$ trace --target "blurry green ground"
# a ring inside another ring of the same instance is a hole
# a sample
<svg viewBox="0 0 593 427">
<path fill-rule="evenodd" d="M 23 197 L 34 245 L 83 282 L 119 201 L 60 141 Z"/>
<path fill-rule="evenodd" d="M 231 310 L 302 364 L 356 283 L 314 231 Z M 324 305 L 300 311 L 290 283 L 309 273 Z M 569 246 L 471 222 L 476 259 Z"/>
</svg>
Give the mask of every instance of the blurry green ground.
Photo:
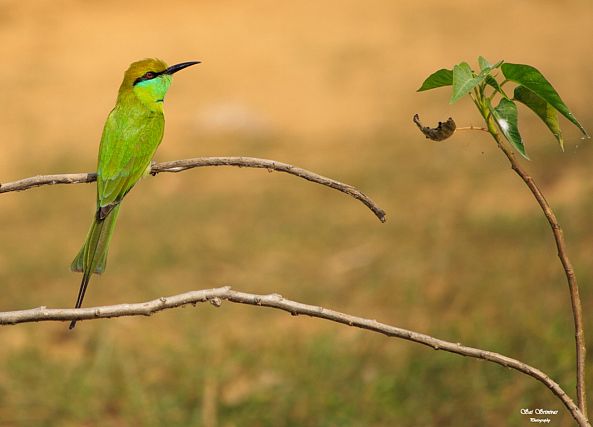
<svg viewBox="0 0 593 427">
<path fill-rule="evenodd" d="M 10 63 L 0 67 L 4 109 L 0 119 L 0 182 L 38 174 L 92 170 L 102 123 L 111 106 L 125 65 L 136 58 L 158 55 L 170 62 L 198 59 L 204 64 L 176 78 L 167 99 L 167 130 L 158 161 L 205 155 L 249 155 L 289 162 L 358 186 L 387 210 L 389 221 L 382 225 L 361 204 L 337 192 L 277 173 L 243 169 L 204 169 L 146 179 L 125 200 L 105 275 L 92 281 L 86 303 L 96 305 L 145 300 L 186 291 L 229 284 L 246 292 L 273 293 L 514 356 L 547 372 L 573 395 L 573 331 L 566 286 L 545 219 L 486 135 L 464 133 L 445 143 L 427 143 L 410 121 L 415 112 L 431 125 L 453 114 L 459 125 L 478 124 L 465 101 L 449 107 L 447 90 L 418 94 L 414 91 L 429 72 L 476 56 L 535 64 L 548 77 L 588 130 L 593 129 L 589 95 L 593 86 L 593 64 L 587 50 L 593 35 L 593 5 L 589 0 L 512 2 L 497 10 L 498 23 L 471 0 L 408 2 L 353 0 L 279 3 L 268 0 L 207 2 L 137 0 L 90 2 L 70 0 L 0 0 L 0 55 Z M 503 368 L 314 319 L 295 318 L 280 312 L 225 303 L 217 309 L 209 305 L 174 310 L 151 317 L 83 322 L 71 333 L 65 324 L 43 323 L 0 328 L 0 426 L 378 426 L 530 426 L 520 408 L 560 409 L 551 425 L 571 426 L 571 419 L 543 385 Z M 43 188 L 0 196 L 0 310 L 72 306 L 80 277 L 67 271 L 91 220 L 95 188 L 91 184 Z M 589 344 L 593 344 L 591 269 L 593 190 L 593 144 L 581 142 L 564 120 L 568 149 L 562 154 L 541 125 L 520 110 L 531 161 L 527 164 L 561 219 L 581 287 Z"/>
<path fill-rule="evenodd" d="M 188 290 L 228 284 L 246 292 L 278 292 L 290 298 L 364 316 L 520 358 L 548 372 L 571 392 L 573 388 L 573 344 L 567 292 L 545 221 L 491 143 L 480 134 L 445 143 L 426 143 L 420 135 L 402 140 L 396 132 L 387 130 L 367 137 L 367 149 L 361 154 L 349 137 L 329 143 L 325 155 L 334 159 L 320 168 L 313 152 L 294 150 L 295 163 L 356 184 L 389 210 L 389 222 L 383 225 L 355 201 L 333 191 L 277 173 L 239 169 L 205 169 L 147 179 L 127 198 L 113 247 L 108 273 L 93 282 L 86 302 L 93 305 L 144 300 Z M 0 418 L 3 426 L 85 425 L 258 426 L 525 425 L 520 407 L 559 409 L 553 425 L 571 425 L 570 418 L 546 389 L 532 380 L 499 367 L 309 318 L 295 318 L 279 312 L 224 303 L 219 310 L 207 305 L 166 312 L 153 317 L 82 322 L 72 334 L 64 324 L 33 324 L 1 329 Z M 81 185 L 40 189 L 2 196 L 8 208 L 0 225 L 4 243 L 0 280 L 3 285 L 2 309 L 70 305 L 78 288 L 78 276 L 68 273 L 66 267 L 86 229 L 94 187 Z M 531 171 L 543 184 L 565 225 L 570 251 L 582 284 L 586 316 L 591 310 L 590 214 L 593 204 L 589 171 L 593 150 L 589 143 L 570 146 L 563 156 L 549 139 L 533 145 Z M 261 156 L 280 158 L 278 145 L 300 143 L 296 141 L 268 141 L 257 145 Z M 562 186 L 580 193 L 567 204 L 562 202 Z M 204 408 L 216 407 L 216 416 L 204 415 Z M 254 148 L 251 141 L 242 141 L 247 152 Z M 60 159 L 49 170 L 61 170 Z M 413 168 L 403 158 L 416 158 Z"/>
</svg>

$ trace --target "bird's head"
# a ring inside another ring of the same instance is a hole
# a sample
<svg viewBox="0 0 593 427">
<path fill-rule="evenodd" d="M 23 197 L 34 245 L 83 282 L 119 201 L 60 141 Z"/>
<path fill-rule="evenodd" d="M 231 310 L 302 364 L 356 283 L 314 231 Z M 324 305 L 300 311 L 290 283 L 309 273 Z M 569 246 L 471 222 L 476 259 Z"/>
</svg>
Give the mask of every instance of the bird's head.
<svg viewBox="0 0 593 427">
<path fill-rule="evenodd" d="M 171 83 L 173 74 L 185 68 L 199 63 L 199 61 L 194 61 L 181 63 L 168 67 L 164 61 L 157 59 L 145 59 L 132 63 L 125 73 L 123 81 L 119 91 L 120 96 L 126 96 L 133 95 L 150 109 L 156 111 L 162 111 L 162 105 L 167 91 Z"/>
</svg>

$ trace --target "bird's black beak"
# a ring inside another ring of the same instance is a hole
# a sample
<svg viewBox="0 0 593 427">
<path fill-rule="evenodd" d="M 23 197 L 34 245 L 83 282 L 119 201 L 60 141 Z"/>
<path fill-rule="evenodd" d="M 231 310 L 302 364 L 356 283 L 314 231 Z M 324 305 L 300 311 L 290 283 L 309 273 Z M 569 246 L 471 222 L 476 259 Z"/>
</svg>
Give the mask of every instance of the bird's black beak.
<svg viewBox="0 0 593 427">
<path fill-rule="evenodd" d="M 165 74 L 171 75 L 183 69 L 193 65 L 198 64 L 201 62 L 199 61 L 189 61 L 191 62 L 186 62 L 173 65 L 167 68 L 167 69 L 162 73 Z"/>
</svg>

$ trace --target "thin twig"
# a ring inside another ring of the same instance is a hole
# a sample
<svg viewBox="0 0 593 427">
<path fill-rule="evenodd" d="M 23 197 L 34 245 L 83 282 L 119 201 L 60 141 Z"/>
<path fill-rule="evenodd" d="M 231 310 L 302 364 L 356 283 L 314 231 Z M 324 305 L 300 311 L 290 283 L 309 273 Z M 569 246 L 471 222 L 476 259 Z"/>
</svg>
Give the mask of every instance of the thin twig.
<svg viewBox="0 0 593 427">
<path fill-rule="evenodd" d="M 285 311 L 293 315 L 306 315 L 383 334 L 387 336 L 403 339 L 427 346 L 435 350 L 442 350 L 460 355 L 486 360 L 531 376 L 543 384 L 555 395 L 559 398 L 580 426 L 591 427 L 587 419 L 563 389 L 545 373 L 518 360 L 497 353 L 442 340 L 427 335 L 381 323 L 376 321 L 286 299 L 277 294 L 259 295 L 231 290 L 230 285 L 225 287 L 194 291 L 141 303 L 76 309 L 50 309 L 43 307 L 33 309 L 0 313 L 0 325 L 9 325 L 28 322 L 85 320 L 140 315 L 147 316 L 160 311 L 190 304 L 209 302 L 218 308 L 224 300 L 235 303 L 268 307 Z"/>
<path fill-rule="evenodd" d="M 271 171 L 284 172 L 334 189 L 344 193 L 360 201 L 372 211 L 382 223 L 386 221 L 386 213 L 370 198 L 355 187 L 295 166 L 273 160 L 245 157 L 204 157 L 172 161 L 152 164 L 150 174 L 155 175 L 166 172 L 179 172 L 193 168 L 211 166 L 230 166 L 256 168 L 262 168 Z M 96 173 L 80 173 L 78 174 L 65 174 L 38 176 L 22 179 L 17 181 L 0 184 L 0 193 L 29 190 L 28 189 L 45 185 L 89 183 L 96 180 Z"/>
<path fill-rule="evenodd" d="M 12 182 L 0 183 L 0 194 L 17 191 L 24 191 L 33 188 L 46 185 L 69 184 L 90 183 L 96 181 L 97 176 L 96 173 L 73 173 L 69 174 L 39 175 L 32 177 L 26 178 Z"/>
<path fill-rule="evenodd" d="M 587 417 L 586 382 L 585 372 L 586 356 L 586 349 L 584 328 L 582 312 L 582 307 L 577 280 L 572 264 L 567 254 L 567 250 L 563 232 L 553 211 L 539 188 L 532 177 L 525 171 L 517 160 L 511 149 L 504 144 L 490 120 L 489 123 L 492 127 L 493 132 L 490 132 L 496 140 L 498 146 L 508 159 L 512 168 L 528 187 L 541 208 L 550 225 L 555 241 L 558 255 L 566 276 L 570 295 L 574 323 L 575 333 L 577 383 L 576 387 L 577 395 L 577 403 L 584 416 Z"/>
<path fill-rule="evenodd" d="M 469 126 L 462 127 L 458 127 L 457 126 L 456 131 L 475 131 L 473 130 L 488 132 L 488 129 L 471 125 Z"/>
</svg>

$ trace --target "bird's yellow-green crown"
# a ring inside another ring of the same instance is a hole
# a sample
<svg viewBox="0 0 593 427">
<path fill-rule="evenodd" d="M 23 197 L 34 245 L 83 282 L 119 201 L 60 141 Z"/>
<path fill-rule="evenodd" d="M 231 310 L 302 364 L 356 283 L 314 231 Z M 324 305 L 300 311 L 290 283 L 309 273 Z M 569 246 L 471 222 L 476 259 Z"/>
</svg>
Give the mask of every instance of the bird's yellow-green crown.
<svg viewBox="0 0 593 427">
<path fill-rule="evenodd" d="M 122 84 L 120 88 L 120 92 L 123 90 L 131 90 L 136 80 L 151 71 L 155 73 L 161 73 L 167 69 L 167 64 L 162 60 L 155 58 L 149 58 L 141 60 L 132 63 L 126 71 L 124 77 Z"/>
</svg>

